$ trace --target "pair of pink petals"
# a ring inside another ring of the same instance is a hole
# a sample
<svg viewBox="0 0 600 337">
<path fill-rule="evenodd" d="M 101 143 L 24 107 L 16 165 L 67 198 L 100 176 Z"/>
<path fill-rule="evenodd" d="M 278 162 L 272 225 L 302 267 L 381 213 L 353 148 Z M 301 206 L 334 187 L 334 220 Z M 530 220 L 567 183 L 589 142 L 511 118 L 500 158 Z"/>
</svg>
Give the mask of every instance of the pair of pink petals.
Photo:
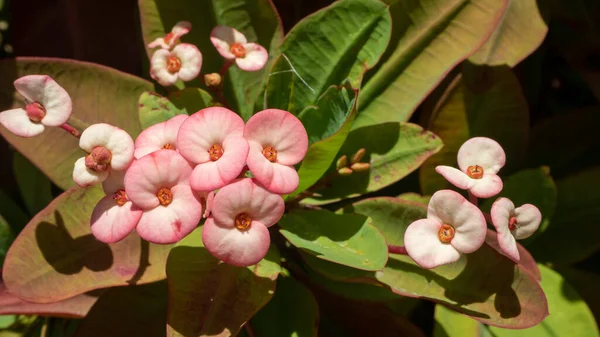
<svg viewBox="0 0 600 337">
<path fill-rule="evenodd" d="M 263 68 L 267 62 L 268 58 L 268 53 L 266 49 L 257 43 L 248 43 L 247 39 L 245 35 L 233 28 L 226 26 L 217 26 L 212 31 L 210 35 L 210 39 L 212 43 L 216 48 L 220 55 L 229 60 L 234 60 L 239 68 L 246 71 L 257 71 Z"/>
<path fill-rule="evenodd" d="M 492 206 L 490 214 L 492 222 L 497 232 L 497 239 L 500 247 L 505 254 L 516 262 L 520 262 L 520 256 L 517 245 L 516 240 L 524 239 L 529 237 L 538 229 L 542 219 L 542 215 L 538 208 L 530 204 L 525 204 L 516 208 L 513 202 L 506 198 L 499 198 Z"/>
</svg>

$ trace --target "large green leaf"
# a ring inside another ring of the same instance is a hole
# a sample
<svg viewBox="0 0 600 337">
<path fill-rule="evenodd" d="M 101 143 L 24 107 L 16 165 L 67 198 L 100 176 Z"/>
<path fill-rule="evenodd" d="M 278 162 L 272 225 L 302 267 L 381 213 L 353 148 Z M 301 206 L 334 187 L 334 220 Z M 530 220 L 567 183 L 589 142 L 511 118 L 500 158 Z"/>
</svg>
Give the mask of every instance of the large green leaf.
<svg viewBox="0 0 600 337">
<path fill-rule="evenodd" d="M 254 333 L 258 336 L 299 337 L 316 337 L 319 320 L 319 308 L 313 295 L 309 289 L 301 283 L 290 277 L 279 277 L 277 284 L 277 290 L 272 300 L 252 318 L 251 323 Z"/>
<path fill-rule="evenodd" d="M 225 25 L 235 28 L 243 33 L 249 41 L 258 43 L 272 52 L 280 45 L 283 35 L 281 24 L 273 4 L 268 0 L 213 0 L 197 1 L 175 0 L 138 0 L 144 41 L 146 45 L 158 37 L 163 37 L 178 21 L 185 20 L 191 22 L 192 26 L 190 33 L 182 37 L 183 42 L 194 44 L 201 50 L 203 57 L 202 74 L 218 72 L 226 60 L 216 51 L 209 38 L 211 30 L 218 25 Z M 254 105 L 263 82 L 270 67 L 269 62 L 264 68 L 256 72 L 248 72 L 242 71 L 234 65 L 223 79 L 223 87 L 225 96 L 231 109 L 239 113 L 246 119 L 252 115 Z M 198 86 L 202 81 L 194 80 L 191 85 Z M 147 48 L 148 57 L 151 57 L 154 51 Z"/>
<path fill-rule="evenodd" d="M 464 75 L 453 81 L 433 112 L 427 128 L 442 138 L 445 146 L 438 154 L 432 157 L 423 164 L 420 171 L 420 177 L 421 187 L 424 194 L 434 194 L 438 189 L 450 188 L 451 184 L 434 170 L 437 165 L 447 165 L 456 167 L 458 150 L 465 141 L 472 137 L 481 136 L 492 138 L 501 144 L 506 153 L 507 161 L 506 166 L 500 173 L 520 166 L 525 159 L 528 139 L 529 121 L 528 105 L 522 93 L 516 77 L 510 69 L 503 67 L 489 68 L 466 65 L 463 69 Z"/>
<path fill-rule="evenodd" d="M 587 304 L 594 315 L 597 323 L 600 321 L 600 290 L 597 286 L 600 282 L 600 274 L 588 271 L 585 271 L 571 267 L 563 267 L 556 270 L 581 297 Z"/>
<path fill-rule="evenodd" d="M 545 262 L 550 262 L 556 265 L 563 264 L 568 264 L 585 259 L 600 248 L 600 242 L 597 238 L 597 227 L 600 216 L 600 210 L 597 206 L 600 201 L 600 197 L 597 192 L 600 187 L 600 167 L 595 167 L 570 176 L 555 183 L 558 194 L 556 212 L 545 232 L 538 237 L 529 247 L 531 251 L 538 261 Z"/>
<path fill-rule="evenodd" d="M 368 79 L 360 94 L 359 114 L 355 124 L 355 128 L 386 122 L 407 122 L 416 108 L 455 66 L 475 52 L 486 41 L 501 18 L 509 0 L 386 0 L 390 7 L 393 23 L 393 28 L 391 42 L 380 64 L 368 75 Z"/>
<path fill-rule="evenodd" d="M 275 290 L 275 281 L 280 271 L 279 253 L 273 245 L 265 258 L 256 265 L 246 268 L 233 266 L 220 262 L 205 249 L 202 242 L 202 229 L 198 228 L 175 246 L 169 255 L 167 266 L 167 273 L 169 285 L 169 310 L 167 318 L 167 335 L 191 337 L 200 336 L 233 336 L 238 333 L 242 325 L 258 312 L 271 298 Z"/>
<path fill-rule="evenodd" d="M 378 190 L 394 183 L 403 178 L 415 170 L 428 158 L 439 151 L 442 147 L 442 143 L 439 137 L 417 125 L 409 123 L 385 123 L 352 130 L 339 153 L 340 156 L 346 154 L 349 158 L 361 148 L 366 148 L 366 154 L 362 161 L 370 164 L 370 170 L 366 172 L 356 172 L 349 176 L 335 175 L 327 188 L 322 190 L 317 190 L 322 196 L 316 199 L 306 199 L 304 203 L 322 204 L 360 195 Z M 330 173 L 334 170 L 336 166 L 331 166 Z"/>
<path fill-rule="evenodd" d="M 292 197 L 302 192 L 317 182 L 329 168 L 334 161 L 339 150 L 344 143 L 350 131 L 356 112 L 356 92 L 348 83 L 342 87 L 334 86 L 330 87 L 319 99 L 316 106 L 307 107 L 299 116 L 308 133 L 310 145 L 298 171 L 300 182 L 298 188 L 288 196 Z"/>
<path fill-rule="evenodd" d="M 100 187 L 87 188 L 89 189 L 73 188 L 58 197 L 47 207 L 34 217 L 18 236 L 7 254 L 2 275 L 5 283 L 10 292 L 24 300 L 41 303 L 53 302 L 68 298 L 94 289 L 132 284 L 142 284 L 164 279 L 166 258 L 170 249 L 170 245 L 154 245 L 142 240 L 134 232 L 118 243 L 105 244 L 96 240 L 91 233 L 90 226 L 91 213 L 96 204 L 104 195 Z"/>
<path fill-rule="evenodd" d="M 320 96 L 332 85 L 339 85 L 348 78 L 353 88 L 358 88 L 365 72 L 376 64 L 386 47 L 390 37 L 391 22 L 387 6 L 378 1 L 345 0 L 338 1 L 300 21 L 287 35 L 279 51 L 287 57 L 279 57 L 270 78 L 282 75 L 277 72 L 290 70 L 288 60 L 296 74 L 283 73 L 283 80 L 292 80 L 283 86 L 280 80 L 269 81 L 266 89 L 267 93 L 266 107 L 284 109 L 297 114 L 307 106 L 315 104 Z M 276 92 L 281 90 L 286 94 L 281 95 Z"/>
<path fill-rule="evenodd" d="M 538 8 L 538 0 L 509 0 L 507 8 L 501 20 L 485 44 L 474 54 L 468 60 L 474 63 L 495 66 L 507 65 L 513 67 L 519 63 L 538 48 L 541 44 L 546 36 L 548 28 Z"/>
<path fill-rule="evenodd" d="M 138 109 L 139 117 L 142 129 L 145 129 L 155 124 L 163 122 L 179 114 L 186 114 L 186 111 L 179 108 L 169 101 L 169 99 L 152 92 L 143 92 L 140 96 L 138 102 Z"/>
<path fill-rule="evenodd" d="M 212 96 L 207 92 L 201 89 L 197 88 L 187 88 L 180 91 L 176 91 L 169 94 L 168 99 L 178 108 L 182 110 L 189 115 L 190 115 L 202 109 L 212 106 L 217 105 Z"/>
<path fill-rule="evenodd" d="M 53 199 L 51 191 L 52 184 L 46 176 L 26 158 L 16 151 L 13 157 L 13 172 L 21 193 L 21 196 L 30 214 L 33 216 L 48 205 Z"/>
<path fill-rule="evenodd" d="M 388 257 L 386 241 L 376 228 L 369 224 L 370 219 L 364 216 L 349 214 L 335 214 L 325 210 L 315 210 L 317 211 L 295 212 L 285 215 L 279 222 L 281 234 L 295 246 L 315 255 L 321 259 L 363 270 L 377 271 L 384 267 Z"/>
<path fill-rule="evenodd" d="M 77 128 L 83 128 L 90 124 L 104 122 L 120 127 L 135 137 L 141 130 L 137 114 L 137 99 L 142 92 L 154 89 L 151 83 L 137 77 L 95 64 L 71 60 L 59 59 L 22 57 L 14 59 L 0 60 L 0 111 L 24 106 L 23 99 L 15 92 L 12 82 L 19 77 L 32 74 L 45 74 L 50 76 L 66 89 L 73 101 L 73 114 L 71 121 Z M 76 160 L 85 154 L 78 146 L 78 140 L 60 128 L 48 128 L 41 135 L 30 138 L 23 138 L 16 136 L 0 125 L 0 134 L 20 152 L 33 163 L 57 185 L 64 189 L 74 186 L 72 175 L 73 166 Z"/>
</svg>

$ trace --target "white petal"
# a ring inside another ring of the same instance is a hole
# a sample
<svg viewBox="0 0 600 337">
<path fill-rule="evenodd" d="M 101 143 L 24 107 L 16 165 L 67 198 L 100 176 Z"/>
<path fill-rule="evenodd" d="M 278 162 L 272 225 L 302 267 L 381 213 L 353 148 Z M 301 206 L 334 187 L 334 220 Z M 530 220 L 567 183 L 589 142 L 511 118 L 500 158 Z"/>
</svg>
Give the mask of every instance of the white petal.
<svg viewBox="0 0 600 337">
<path fill-rule="evenodd" d="M 542 218 L 541 213 L 538 208 L 533 205 L 529 204 L 525 204 L 517 208 L 516 208 L 514 212 L 517 219 L 517 228 L 512 232 L 516 239 L 523 239 L 528 237 L 532 235 L 538 228 L 541 222 Z"/>
<path fill-rule="evenodd" d="M 179 78 L 184 81 L 188 81 L 192 80 L 198 76 L 200 72 L 202 64 L 202 55 L 196 46 L 189 44 L 182 43 L 178 45 L 173 49 L 172 54 L 176 56 L 181 62 L 181 68 L 178 73 Z"/>
<path fill-rule="evenodd" d="M 92 186 L 105 180 L 110 174 L 109 170 L 101 172 L 96 172 L 88 169 L 85 165 L 85 157 L 82 157 L 75 162 L 73 174 L 73 179 L 79 186 L 84 187 Z"/>
<path fill-rule="evenodd" d="M 0 113 L 0 123 L 10 131 L 15 134 L 22 137 L 32 137 L 41 134 L 44 130 L 44 125 L 40 123 L 35 123 L 31 121 L 27 115 L 26 111 L 22 109 L 12 109 Z"/>
<path fill-rule="evenodd" d="M 457 261 L 460 257 L 460 252 L 455 249 L 452 245 L 443 243 L 439 240 L 438 233 L 441 224 L 432 219 L 421 219 L 410 224 L 407 229 L 404 236 L 404 245 L 410 257 L 423 268 L 432 268 Z"/>
<path fill-rule="evenodd" d="M 45 75 L 29 75 L 17 79 L 14 83 L 16 90 L 31 102 L 38 102 L 46 109 L 46 116 L 41 120 L 42 124 L 49 126 L 59 126 L 68 121 L 72 111 L 72 101 L 66 90 L 50 77 Z"/>
<path fill-rule="evenodd" d="M 490 138 L 482 137 L 476 137 L 468 140 L 462 145 L 458 152 L 457 158 L 459 167 L 464 173 L 469 166 L 477 165 L 482 167 L 484 170 L 484 174 L 489 173 L 496 174 L 505 164 L 506 158 L 505 153 L 500 144 Z"/>
</svg>

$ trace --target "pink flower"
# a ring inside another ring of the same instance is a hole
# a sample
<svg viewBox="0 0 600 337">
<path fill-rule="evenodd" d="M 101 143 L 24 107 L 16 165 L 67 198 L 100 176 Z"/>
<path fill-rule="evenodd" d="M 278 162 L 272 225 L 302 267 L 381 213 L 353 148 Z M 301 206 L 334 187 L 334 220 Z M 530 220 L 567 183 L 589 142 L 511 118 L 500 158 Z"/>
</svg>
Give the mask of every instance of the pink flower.
<svg viewBox="0 0 600 337">
<path fill-rule="evenodd" d="M 238 177 L 245 165 L 246 158 L 248 154 L 248 142 L 243 138 L 244 122 L 238 115 L 227 109 L 219 107 L 211 107 L 203 109 L 192 115 L 181 125 L 177 140 L 177 147 L 182 156 L 195 165 L 190 178 L 190 184 L 193 189 L 200 191 L 211 191 L 223 187 Z"/>
<path fill-rule="evenodd" d="M 172 51 L 166 49 L 162 49 L 155 51 L 151 59 L 151 65 L 150 74 L 152 78 L 158 81 L 161 85 L 166 86 L 172 85 L 176 83 L 178 79 L 185 81 L 189 81 L 194 79 L 199 75 L 202 64 L 202 55 L 196 46 L 190 44 L 182 43 L 174 47 Z"/>
<path fill-rule="evenodd" d="M 132 138 L 128 133 L 121 129 L 111 125 L 102 123 L 92 125 L 83 131 L 79 143 L 80 147 L 89 154 L 79 159 L 75 162 L 73 174 L 74 181 L 81 187 L 86 187 L 103 181 L 110 175 L 111 169 L 119 171 L 124 170 L 130 165 L 134 158 L 134 144 Z"/>
<path fill-rule="evenodd" d="M 139 235 L 146 240 L 155 243 L 165 244 L 177 242 L 195 229 L 202 216 L 202 206 L 198 196 L 190 187 L 188 181 L 192 170 L 188 162 L 175 151 L 156 151 L 135 161 L 127 171 L 124 181 L 126 194 L 132 202 L 144 211 L 136 229 Z"/>
<path fill-rule="evenodd" d="M 308 148 L 308 138 L 307 133 L 300 120 L 289 112 L 277 109 L 268 109 L 257 113 L 249 119 L 244 130 L 244 136 L 248 141 L 250 148 L 247 160 L 248 167 L 257 181 L 270 191 L 274 193 L 285 194 L 293 192 L 298 186 L 299 182 L 298 174 L 293 166 L 303 160 Z"/>
<path fill-rule="evenodd" d="M 171 32 L 168 33 L 163 37 L 155 39 L 154 41 L 148 44 L 148 48 L 154 48 L 159 46 L 164 49 L 170 49 L 179 41 L 180 37 L 188 33 L 191 29 L 191 23 L 187 21 L 180 21 L 172 28 Z"/>
<path fill-rule="evenodd" d="M 164 122 L 150 126 L 139 134 L 135 141 L 135 151 L 134 155 L 136 159 L 138 159 L 150 153 L 164 149 L 171 150 L 176 150 L 176 144 L 178 132 L 181 125 L 189 116 L 183 114 L 175 116 Z"/>
<path fill-rule="evenodd" d="M 530 204 L 525 204 L 516 208 L 512 201 L 506 198 L 498 198 L 491 207 L 491 216 L 493 224 L 496 229 L 498 242 L 502 250 L 512 259 L 517 262 L 521 259 L 515 239 L 524 239 L 532 235 L 539 227 L 542 217 L 541 213 L 538 208 Z"/>
<path fill-rule="evenodd" d="M 432 268 L 457 261 L 462 253 L 472 253 L 481 247 L 485 239 L 487 229 L 485 219 L 480 210 L 455 191 L 447 190 L 442 190 L 435 193 L 430 200 L 426 219 L 418 220 L 410 224 L 404 235 L 404 244 L 409 256 L 418 264 L 425 268 Z"/>
<path fill-rule="evenodd" d="M 504 151 L 500 145 L 495 141 L 489 138 L 483 137 L 476 137 L 468 140 L 462 145 L 458 152 L 458 165 L 461 170 L 448 166 L 437 166 L 435 171 L 443 176 L 451 183 L 459 188 L 468 190 L 475 196 L 481 198 L 489 198 L 499 193 L 503 187 L 502 179 L 496 173 L 504 166 L 506 159 Z"/>
<path fill-rule="evenodd" d="M 270 243 L 270 236 L 267 228 L 273 225 L 282 217 L 285 207 L 282 197 L 269 192 L 249 178 L 245 178 L 236 181 L 224 187 L 217 192 L 213 203 L 212 216 L 207 219 L 204 225 L 202 237 L 206 249 L 213 255 L 226 263 L 238 266 L 249 266 L 258 263 L 267 253 Z"/>
<path fill-rule="evenodd" d="M 217 26 L 211 31 L 210 38 L 212 43 L 223 57 L 229 60 L 234 60 L 240 69 L 247 71 L 258 71 L 264 67 L 268 59 L 268 53 L 266 49 L 260 45 L 255 43 L 248 43 L 246 37 L 240 32 L 233 28 L 225 26 Z"/>
<path fill-rule="evenodd" d="M 92 234 L 100 241 L 107 243 L 113 243 L 121 240 L 134 230 L 144 212 L 129 200 L 124 187 L 124 179 L 125 171 L 113 171 L 108 179 L 103 182 L 103 188 L 106 196 L 100 200 L 92 212 L 91 221 L 91 226 Z"/>
<path fill-rule="evenodd" d="M 65 89 L 47 75 L 29 75 L 17 79 L 14 83 L 16 90 L 24 97 L 26 104 L 25 109 L 21 108 L 9 110 L 0 113 L 0 123 L 10 131 L 21 137 L 31 137 L 41 134 L 44 130 L 46 126 L 59 126 L 67 122 L 72 112 L 72 101 Z"/>
</svg>

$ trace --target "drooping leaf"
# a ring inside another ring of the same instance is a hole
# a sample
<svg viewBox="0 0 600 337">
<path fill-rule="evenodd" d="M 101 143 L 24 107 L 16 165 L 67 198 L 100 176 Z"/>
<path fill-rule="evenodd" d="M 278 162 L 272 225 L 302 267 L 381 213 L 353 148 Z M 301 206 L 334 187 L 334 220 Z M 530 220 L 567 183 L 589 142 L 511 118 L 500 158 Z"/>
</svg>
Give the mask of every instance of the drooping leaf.
<svg viewBox="0 0 600 337">
<path fill-rule="evenodd" d="M 135 137 L 141 130 L 137 112 L 137 99 L 142 92 L 154 90 L 152 84 L 140 78 L 112 69 L 91 63 L 61 59 L 20 57 L 15 59 L 4 59 L 0 61 L 0 101 L 0 111 L 12 108 L 24 107 L 23 98 L 15 92 L 12 82 L 16 79 L 29 74 L 45 74 L 51 77 L 69 93 L 73 102 L 73 113 L 70 123 L 81 129 L 93 123 L 107 123 L 120 127 Z M 72 179 L 73 163 L 85 154 L 78 146 L 78 140 L 60 128 L 47 128 L 41 135 L 30 138 L 23 138 L 16 136 L 0 125 L 0 134 L 12 145 L 35 165 L 59 187 L 65 189 L 75 185 Z"/>
<path fill-rule="evenodd" d="M 5 257 L 8 251 L 8 250 L 15 238 L 15 235 L 13 231 L 10 226 L 0 214 L 0 266 L 3 265 Z"/>
<path fill-rule="evenodd" d="M 87 188 L 89 189 L 73 188 L 58 197 L 47 207 L 34 217 L 18 236 L 7 254 L 2 275 L 6 286 L 11 293 L 25 300 L 38 303 L 56 302 L 94 289 L 132 284 L 142 284 L 157 281 L 165 278 L 165 265 L 170 246 L 150 244 L 133 233 L 118 243 L 106 244 L 97 241 L 90 232 L 90 221 L 91 213 L 96 204 L 104 195 L 100 187 Z"/>
<path fill-rule="evenodd" d="M 409 123 L 385 123 L 352 130 L 338 155 L 347 155 L 349 159 L 361 148 L 366 148 L 366 154 L 362 161 L 370 164 L 369 172 L 355 172 L 348 176 L 335 175 L 326 188 L 321 190 L 315 190 L 323 196 L 313 199 L 305 199 L 304 203 L 323 204 L 375 191 L 392 184 L 403 178 L 415 170 L 428 158 L 439 151 L 442 147 L 442 143 L 439 137 L 417 125 Z M 334 166 L 331 166 L 329 172 L 333 172 Z"/>
<path fill-rule="evenodd" d="M 193 44 L 199 48 L 203 56 L 203 63 L 201 73 L 206 74 L 219 71 L 226 60 L 216 51 L 209 38 L 210 33 L 215 26 L 220 25 L 230 26 L 245 34 L 248 41 L 260 44 L 272 53 L 280 45 L 283 35 L 281 24 L 273 4 L 268 0 L 210 0 L 194 2 L 183 0 L 139 0 L 140 16 L 144 41 L 146 45 L 157 38 L 162 37 L 179 21 L 186 20 L 193 24 L 190 33 L 182 37 L 182 42 Z M 223 88 L 225 97 L 231 109 L 239 113 L 247 120 L 252 114 L 255 102 L 258 98 L 258 94 L 270 66 L 269 62 L 264 68 L 256 72 L 245 72 L 234 66 L 230 67 L 223 79 Z M 201 80 L 194 80 L 188 84 L 194 86 L 200 85 Z M 155 50 L 146 48 L 149 59 Z"/>
<path fill-rule="evenodd" d="M 182 110 L 190 115 L 202 109 L 212 106 L 216 105 L 216 103 L 211 95 L 205 91 L 201 89 L 197 88 L 187 88 L 180 91 L 176 91 L 169 94 L 169 99 L 177 108 Z"/>
<path fill-rule="evenodd" d="M 349 214 L 335 214 L 325 210 L 317 210 L 313 211 L 287 213 L 279 222 L 281 234 L 294 245 L 321 259 L 363 270 L 377 271 L 383 268 L 387 260 L 387 246 L 385 240 L 378 230 L 369 223 L 370 219 L 364 216 Z"/>
<path fill-rule="evenodd" d="M 317 182 L 329 168 L 335 159 L 337 154 L 347 137 L 356 113 L 356 98 L 357 90 L 353 90 L 348 82 L 342 87 L 334 86 L 330 87 L 319 99 L 316 106 L 306 108 L 299 116 L 308 133 L 310 145 L 298 171 L 300 182 L 298 188 L 288 196 L 292 197 L 302 192 Z"/>
<path fill-rule="evenodd" d="M 257 336 L 301 337 L 316 337 L 317 333 L 319 318 L 319 309 L 316 301 L 313 295 L 309 289 L 301 283 L 290 277 L 278 277 L 276 292 L 272 300 L 253 317 L 251 321 L 251 325 L 254 332 Z"/>
<path fill-rule="evenodd" d="M 21 196 L 30 214 L 33 216 L 48 205 L 53 198 L 51 191 L 51 183 L 46 176 L 26 158 L 16 151 L 13 157 L 13 172 L 21 193 Z"/>
<path fill-rule="evenodd" d="M 296 74 L 284 73 L 281 78 L 268 82 L 266 90 L 266 107 L 271 108 L 280 108 L 298 114 L 305 108 L 316 103 L 319 97 L 332 85 L 339 85 L 348 78 L 353 88 L 358 88 L 365 72 L 376 64 L 386 47 L 390 37 L 391 22 L 387 6 L 378 1 L 346 0 L 337 2 L 301 20 L 287 35 L 279 51 L 286 56 L 277 58 L 271 78 L 282 75 L 275 72 L 291 70 L 288 59 Z M 281 80 L 292 80 L 284 85 Z M 278 93 L 282 89 L 282 94 Z"/>
<path fill-rule="evenodd" d="M 167 273 L 169 285 L 169 309 L 167 317 L 167 335 L 191 337 L 207 336 L 235 336 L 240 330 L 241 326 L 271 299 L 275 290 L 275 281 L 280 271 L 279 254 L 276 248 L 272 245 L 266 257 L 256 265 L 247 268 L 237 267 L 220 262 L 205 249 L 202 242 L 202 229 L 198 228 L 175 246 L 169 255 L 167 266 Z"/>
<path fill-rule="evenodd" d="M 180 109 L 173 104 L 169 99 L 152 92 L 143 92 L 140 96 L 138 102 L 138 109 L 139 117 L 142 129 L 145 129 L 155 124 L 163 122 L 179 114 L 186 114 L 185 110 Z"/>
<path fill-rule="evenodd" d="M 443 1 L 439 0 L 385 0 L 390 6 L 393 25 L 391 42 L 381 62 L 367 77 L 367 82 L 362 88 L 359 99 L 359 111 L 354 128 L 389 122 L 403 122 L 408 121 L 412 113 L 418 106 L 452 69 L 482 46 L 498 23 L 507 5 L 508 0 L 478 0 L 474 1 L 460 0 Z"/>
<path fill-rule="evenodd" d="M 509 68 L 503 67 L 490 68 L 465 65 L 463 69 L 464 75 L 453 81 L 433 112 L 427 128 L 442 138 L 445 146 L 438 154 L 430 158 L 423 164 L 419 173 L 422 192 L 426 194 L 432 194 L 441 189 L 450 188 L 451 184 L 435 171 L 435 167 L 439 165 L 457 166 L 457 152 L 464 142 L 473 137 L 482 136 L 494 139 L 503 147 L 507 158 L 506 165 L 499 173 L 507 172 L 521 165 L 525 158 L 528 140 L 529 120 L 529 112 L 527 103 L 521 91 L 516 77 Z"/>
</svg>

